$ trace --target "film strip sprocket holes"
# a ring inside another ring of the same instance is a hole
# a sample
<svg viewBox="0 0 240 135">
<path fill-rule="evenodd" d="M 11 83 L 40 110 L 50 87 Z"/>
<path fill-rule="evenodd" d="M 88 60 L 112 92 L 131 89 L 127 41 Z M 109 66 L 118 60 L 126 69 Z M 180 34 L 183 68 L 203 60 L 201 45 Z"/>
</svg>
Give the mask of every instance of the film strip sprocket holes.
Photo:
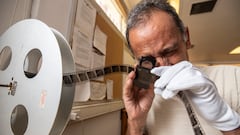
<svg viewBox="0 0 240 135">
<path fill-rule="evenodd" d="M 69 85 L 86 81 L 98 78 L 99 77 L 113 73 L 118 73 L 116 72 L 123 73 L 128 73 L 134 70 L 134 68 L 132 66 L 128 65 L 111 65 L 113 66 L 108 66 L 100 68 L 94 69 L 83 71 L 81 71 L 73 73 L 68 73 L 63 75 L 63 82 L 65 85 Z"/>
<path fill-rule="evenodd" d="M 195 135 L 205 135 L 205 134 L 200 124 L 199 120 L 198 120 L 196 115 L 193 110 L 193 109 L 186 96 L 181 90 L 178 94 L 179 98 L 181 98 L 181 99 L 183 102 L 185 106 L 191 122 Z"/>
</svg>

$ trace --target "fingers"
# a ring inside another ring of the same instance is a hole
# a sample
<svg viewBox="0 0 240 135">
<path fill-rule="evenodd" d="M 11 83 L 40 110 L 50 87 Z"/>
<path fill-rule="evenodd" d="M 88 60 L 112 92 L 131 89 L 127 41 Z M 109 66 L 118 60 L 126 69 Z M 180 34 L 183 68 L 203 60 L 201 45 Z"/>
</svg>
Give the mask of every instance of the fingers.
<svg viewBox="0 0 240 135">
<path fill-rule="evenodd" d="M 131 96 L 131 92 L 132 94 L 131 90 L 133 87 L 133 81 L 135 77 L 135 75 L 134 71 L 133 71 L 129 73 L 126 79 L 126 80 L 123 91 L 123 99 L 126 95 L 127 97 Z"/>
<path fill-rule="evenodd" d="M 126 80 L 123 91 L 123 98 L 125 101 L 129 101 L 131 100 L 133 102 L 137 102 L 142 99 L 142 98 L 146 96 L 150 96 L 151 98 L 154 97 L 153 87 L 153 83 L 151 84 L 150 85 L 149 89 L 138 88 L 138 87 L 133 84 L 133 81 L 135 77 L 135 72 L 133 71 L 129 73 L 126 79 Z"/>
<path fill-rule="evenodd" d="M 151 70 L 151 73 L 157 75 L 157 76 L 161 76 L 170 66 L 162 66 L 160 67 L 156 67 Z"/>
<path fill-rule="evenodd" d="M 151 72 L 155 74 L 160 76 L 160 77 L 155 83 L 155 87 L 157 87 L 161 89 L 164 89 L 174 77 L 178 75 L 181 71 L 187 68 L 193 67 L 192 66 L 192 64 L 186 61 L 181 61 L 183 62 L 180 62 L 172 66 L 165 66 L 157 67 L 153 69 L 152 70 Z"/>
</svg>

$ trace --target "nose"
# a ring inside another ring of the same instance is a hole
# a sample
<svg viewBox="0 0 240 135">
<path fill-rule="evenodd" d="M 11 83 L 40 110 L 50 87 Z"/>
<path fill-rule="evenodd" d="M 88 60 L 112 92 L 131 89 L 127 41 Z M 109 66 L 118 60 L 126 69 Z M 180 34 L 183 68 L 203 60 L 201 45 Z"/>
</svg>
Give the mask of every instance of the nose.
<svg viewBox="0 0 240 135">
<path fill-rule="evenodd" d="M 169 66 L 170 65 L 169 61 L 167 57 L 157 57 L 156 60 L 156 67 L 161 66 Z"/>
</svg>

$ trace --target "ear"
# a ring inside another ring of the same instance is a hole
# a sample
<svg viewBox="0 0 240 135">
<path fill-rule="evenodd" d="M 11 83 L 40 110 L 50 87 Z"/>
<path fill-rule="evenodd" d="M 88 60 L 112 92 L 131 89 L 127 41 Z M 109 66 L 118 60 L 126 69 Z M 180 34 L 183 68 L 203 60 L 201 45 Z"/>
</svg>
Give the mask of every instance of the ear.
<svg viewBox="0 0 240 135">
<path fill-rule="evenodd" d="M 190 40 L 189 30 L 188 27 L 185 27 L 185 31 L 186 43 L 186 48 L 189 49 L 193 47 Z"/>
</svg>

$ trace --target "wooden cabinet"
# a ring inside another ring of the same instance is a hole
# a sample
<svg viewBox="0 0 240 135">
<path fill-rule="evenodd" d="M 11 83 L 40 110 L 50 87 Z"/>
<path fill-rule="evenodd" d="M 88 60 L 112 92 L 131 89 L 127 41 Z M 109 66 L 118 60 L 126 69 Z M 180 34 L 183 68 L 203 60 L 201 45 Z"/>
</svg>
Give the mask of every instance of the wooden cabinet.
<svg viewBox="0 0 240 135">
<path fill-rule="evenodd" d="M 125 131 L 126 121 L 126 113 L 123 113 L 122 110 L 124 107 L 122 100 L 122 96 L 123 82 L 124 78 L 122 73 L 115 73 L 104 76 L 105 81 L 109 79 L 113 81 L 113 99 L 115 100 L 109 101 L 101 101 L 81 103 L 77 103 L 75 102 L 72 110 L 72 114 L 74 120 L 70 121 L 64 131 L 64 134 L 81 134 L 85 135 L 106 134 L 112 134 L 119 135 Z M 118 64 L 124 64 L 124 55 L 126 48 L 126 41 L 124 37 L 121 33 L 113 24 L 100 7 L 96 4 L 95 0 L 90 0 L 91 4 L 96 8 L 97 12 L 95 25 L 99 27 L 103 33 L 107 35 L 106 49 L 105 66 L 108 66 Z"/>
<path fill-rule="evenodd" d="M 96 21 L 96 25 L 98 25 L 103 32 L 108 36 L 107 40 L 106 53 L 106 58 L 105 65 L 107 66 L 117 64 L 123 64 L 123 53 L 125 42 L 125 41 L 121 35 L 120 36 L 120 32 L 115 29 L 113 29 L 113 25 L 111 28 L 106 20 L 101 14 L 97 13 Z M 123 78 L 122 73 L 115 73 L 105 76 L 105 80 L 109 79 L 112 80 L 113 80 L 113 98 L 116 99 L 121 99 L 122 91 L 122 84 Z"/>
</svg>

